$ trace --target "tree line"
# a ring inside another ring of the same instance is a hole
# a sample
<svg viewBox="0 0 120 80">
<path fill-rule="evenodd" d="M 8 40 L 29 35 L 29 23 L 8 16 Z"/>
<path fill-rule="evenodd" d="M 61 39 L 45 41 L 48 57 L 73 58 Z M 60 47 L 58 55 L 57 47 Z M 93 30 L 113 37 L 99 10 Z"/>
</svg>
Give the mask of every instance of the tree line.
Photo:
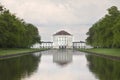
<svg viewBox="0 0 120 80">
<path fill-rule="evenodd" d="M 27 24 L 24 20 L 17 17 L 15 16 L 17 15 L 13 14 L 8 10 L 1 5 L 0 6 L 0 48 L 29 48 L 34 44 L 39 42 L 40 44 L 40 37 L 38 31 L 38 29 L 32 24 L 28 23 Z"/>
<path fill-rule="evenodd" d="M 86 34 L 88 35 L 87 40 L 86 38 L 87 44 L 88 44 L 94 47 L 103 48 L 120 48 L 120 12 L 116 6 L 112 6 L 112 7 L 108 9 L 108 14 L 107 14 L 102 18 L 94 24 L 92 26 Z"/>
</svg>

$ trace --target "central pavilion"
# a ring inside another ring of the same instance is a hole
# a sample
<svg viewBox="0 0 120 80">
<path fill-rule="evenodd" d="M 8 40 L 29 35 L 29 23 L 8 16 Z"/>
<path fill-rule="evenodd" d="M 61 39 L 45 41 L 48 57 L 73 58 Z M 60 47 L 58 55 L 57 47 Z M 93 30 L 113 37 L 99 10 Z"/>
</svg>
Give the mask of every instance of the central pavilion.
<svg viewBox="0 0 120 80">
<path fill-rule="evenodd" d="M 53 48 L 72 48 L 73 36 L 69 33 L 63 30 L 62 30 L 54 34 L 53 35 Z"/>
</svg>

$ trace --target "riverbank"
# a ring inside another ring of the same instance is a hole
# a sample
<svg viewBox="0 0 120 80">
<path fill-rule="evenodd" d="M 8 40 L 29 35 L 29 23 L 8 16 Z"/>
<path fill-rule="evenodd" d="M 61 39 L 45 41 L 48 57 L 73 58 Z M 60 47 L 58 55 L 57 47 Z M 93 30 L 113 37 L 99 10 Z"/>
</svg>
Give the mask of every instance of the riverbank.
<svg viewBox="0 0 120 80">
<path fill-rule="evenodd" d="M 29 53 L 37 52 L 46 50 L 48 49 L 20 49 L 16 48 L 18 49 L 0 49 L 0 58 L 6 58 L 15 56 Z"/>
<path fill-rule="evenodd" d="M 112 58 L 112 59 L 115 58 L 120 60 L 120 49 L 113 49 L 99 48 L 95 48 L 91 49 L 79 49 L 79 51 L 85 52 L 97 55 L 101 55 L 100 56 Z"/>
</svg>

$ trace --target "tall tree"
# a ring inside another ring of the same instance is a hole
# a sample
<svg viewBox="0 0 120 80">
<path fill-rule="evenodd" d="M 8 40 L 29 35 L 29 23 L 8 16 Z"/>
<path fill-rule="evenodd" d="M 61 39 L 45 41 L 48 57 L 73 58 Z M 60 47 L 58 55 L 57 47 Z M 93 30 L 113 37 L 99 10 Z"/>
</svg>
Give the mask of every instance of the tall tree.
<svg viewBox="0 0 120 80">
<path fill-rule="evenodd" d="M 118 47 L 117 45 L 119 44 L 116 44 L 120 42 L 120 41 L 116 39 L 118 37 L 114 35 L 118 35 L 119 33 L 119 31 L 116 33 L 116 30 L 120 30 L 118 28 L 117 26 L 119 25 L 119 22 L 118 22 L 120 18 L 119 15 L 120 15 L 120 11 L 118 10 L 116 6 L 112 6 L 112 7 L 108 9 L 108 14 L 107 14 L 101 19 L 94 24 L 89 30 L 87 34 L 88 36 L 87 40 L 86 38 L 87 43 L 95 47 L 100 47 L 109 48 L 116 47 L 114 46 Z"/>
<path fill-rule="evenodd" d="M 40 37 L 38 31 L 38 29 L 32 24 L 27 23 L 25 22 L 21 19 L 15 16 L 14 14 L 10 13 L 10 11 L 4 8 L 2 7 L 4 6 L 0 6 L 0 12 L 1 10 L 0 17 L 0 48 L 30 48 L 33 44 L 38 43 L 40 43 Z"/>
</svg>

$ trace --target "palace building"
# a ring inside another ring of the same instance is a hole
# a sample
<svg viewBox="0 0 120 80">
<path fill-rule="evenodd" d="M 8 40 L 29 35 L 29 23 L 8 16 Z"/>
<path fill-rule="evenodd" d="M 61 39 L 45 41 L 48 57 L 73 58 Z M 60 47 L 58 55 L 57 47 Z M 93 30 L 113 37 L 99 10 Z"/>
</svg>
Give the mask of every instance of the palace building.
<svg viewBox="0 0 120 80">
<path fill-rule="evenodd" d="M 32 46 L 31 48 L 53 48 L 60 49 L 73 48 L 73 49 L 76 48 L 93 48 L 91 46 L 85 45 L 87 44 L 83 41 L 79 41 L 75 42 L 73 40 L 73 35 L 64 30 L 62 30 L 54 34 L 53 35 L 53 42 L 49 41 L 50 42 L 46 42 L 42 41 L 41 44 L 37 43 Z"/>
<path fill-rule="evenodd" d="M 62 30 L 58 32 L 53 35 L 53 48 L 72 48 L 73 36 L 69 33 L 63 30 Z"/>
</svg>

